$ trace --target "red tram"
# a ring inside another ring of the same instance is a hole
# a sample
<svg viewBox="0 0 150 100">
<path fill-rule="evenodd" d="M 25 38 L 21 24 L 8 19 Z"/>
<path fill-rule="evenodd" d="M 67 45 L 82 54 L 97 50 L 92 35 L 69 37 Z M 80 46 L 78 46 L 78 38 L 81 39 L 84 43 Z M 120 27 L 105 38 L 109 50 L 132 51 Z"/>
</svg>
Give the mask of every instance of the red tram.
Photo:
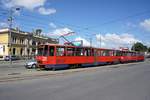
<svg viewBox="0 0 150 100">
<path fill-rule="evenodd" d="M 69 67 L 73 68 L 83 66 L 87 66 L 105 64 L 122 63 L 129 62 L 140 61 L 144 61 L 144 56 L 142 53 L 138 52 L 118 50 L 108 49 L 101 48 L 85 47 L 70 46 L 54 44 L 50 44 L 46 45 L 40 45 L 38 48 L 38 54 L 36 57 L 36 59 L 38 63 L 39 68 L 49 68 L 54 70 L 58 68 L 62 68 Z"/>
</svg>

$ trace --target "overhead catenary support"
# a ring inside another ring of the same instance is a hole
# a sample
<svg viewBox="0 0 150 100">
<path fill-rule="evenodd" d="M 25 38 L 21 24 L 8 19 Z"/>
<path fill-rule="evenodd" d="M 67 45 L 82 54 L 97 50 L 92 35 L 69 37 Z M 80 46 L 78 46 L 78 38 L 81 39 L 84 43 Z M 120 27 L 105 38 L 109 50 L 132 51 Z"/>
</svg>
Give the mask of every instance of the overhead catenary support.
<svg viewBox="0 0 150 100">
<path fill-rule="evenodd" d="M 14 8 L 12 7 L 9 12 L 9 16 L 8 20 L 9 24 L 9 45 L 8 43 L 9 49 L 9 56 L 10 64 L 12 64 L 12 58 L 11 60 L 12 56 L 12 31 L 11 33 L 12 29 L 13 19 L 13 14 L 15 11 L 19 11 L 21 9 L 19 8 Z"/>
</svg>

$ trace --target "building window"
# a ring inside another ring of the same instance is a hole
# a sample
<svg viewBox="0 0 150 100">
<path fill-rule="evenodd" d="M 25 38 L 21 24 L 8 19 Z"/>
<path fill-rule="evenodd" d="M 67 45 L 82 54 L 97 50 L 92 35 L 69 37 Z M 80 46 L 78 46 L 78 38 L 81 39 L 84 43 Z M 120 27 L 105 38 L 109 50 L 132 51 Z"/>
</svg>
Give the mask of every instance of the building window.
<svg viewBox="0 0 150 100">
<path fill-rule="evenodd" d="M 27 52 L 27 53 L 29 57 L 30 50 L 28 47 Z"/>
<path fill-rule="evenodd" d="M 38 45 L 42 44 L 40 43 L 42 42 L 38 42 Z"/>
<path fill-rule="evenodd" d="M 22 39 L 20 39 L 20 44 L 24 44 L 24 40 Z"/>
<path fill-rule="evenodd" d="M 16 39 L 17 41 L 16 37 L 13 37 L 12 42 L 15 43 L 16 43 Z"/>
<path fill-rule="evenodd" d="M 21 57 L 23 54 L 23 49 L 21 47 L 20 52 Z"/>
<path fill-rule="evenodd" d="M 34 41 L 33 40 L 32 45 L 36 45 L 36 42 Z"/>
<path fill-rule="evenodd" d="M 34 48 L 32 48 L 32 52 L 31 55 L 34 56 L 35 56 L 36 49 Z"/>
<path fill-rule="evenodd" d="M 16 53 L 16 48 L 13 48 L 13 55 L 17 54 Z"/>
<path fill-rule="evenodd" d="M 5 52 L 5 44 L 3 47 L 3 52 Z"/>
<path fill-rule="evenodd" d="M 28 40 L 28 45 L 32 45 L 32 40 Z"/>
</svg>

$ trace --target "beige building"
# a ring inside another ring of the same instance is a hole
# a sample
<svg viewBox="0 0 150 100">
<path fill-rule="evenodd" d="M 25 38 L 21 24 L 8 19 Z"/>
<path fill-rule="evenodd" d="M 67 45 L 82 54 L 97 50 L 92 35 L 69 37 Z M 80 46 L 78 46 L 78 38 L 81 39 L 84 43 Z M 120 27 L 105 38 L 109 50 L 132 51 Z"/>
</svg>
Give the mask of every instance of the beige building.
<svg viewBox="0 0 150 100">
<path fill-rule="evenodd" d="M 32 33 L 30 32 L 26 32 L 14 29 L 11 29 L 11 38 L 10 35 L 10 30 L 6 28 L 7 29 L 0 29 L 0 58 L 4 58 L 6 56 L 11 55 L 9 54 L 21 57 L 25 57 L 35 55 L 37 54 L 37 46 L 41 44 L 51 43 L 52 44 L 58 44 L 58 40 L 56 39 L 51 38 L 47 37 L 45 37 L 36 32 Z"/>
</svg>

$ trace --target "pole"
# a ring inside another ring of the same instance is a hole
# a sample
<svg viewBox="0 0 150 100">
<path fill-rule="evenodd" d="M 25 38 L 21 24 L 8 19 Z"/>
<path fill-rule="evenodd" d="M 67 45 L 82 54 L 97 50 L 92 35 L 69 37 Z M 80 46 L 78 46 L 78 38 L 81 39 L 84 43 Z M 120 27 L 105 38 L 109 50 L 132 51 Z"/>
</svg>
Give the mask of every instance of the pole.
<svg viewBox="0 0 150 100">
<path fill-rule="evenodd" d="M 12 37 L 11 39 L 12 35 L 11 33 L 12 25 L 12 20 L 13 22 L 12 14 L 13 12 L 11 8 L 10 13 L 10 15 L 8 19 L 9 23 L 9 60 L 11 65 L 12 63 L 12 58 L 11 60 L 12 56 L 11 58 L 12 54 Z"/>
<path fill-rule="evenodd" d="M 99 34 L 100 38 L 100 49 L 101 47 L 101 34 Z"/>
<path fill-rule="evenodd" d="M 13 14 L 14 10 L 18 11 L 20 10 L 20 8 L 16 8 L 14 9 L 13 6 L 10 10 L 9 15 L 8 22 L 9 20 L 9 60 L 11 65 L 12 63 L 12 31 L 11 33 L 12 29 L 12 25 L 13 19 Z"/>
<path fill-rule="evenodd" d="M 92 47 L 92 37 L 90 37 L 90 47 Z"/>
<path fill-rule="evenodd" d="M 133 44 L 133 49 L 135 52 L 135 41 Z"/>
</svg>

